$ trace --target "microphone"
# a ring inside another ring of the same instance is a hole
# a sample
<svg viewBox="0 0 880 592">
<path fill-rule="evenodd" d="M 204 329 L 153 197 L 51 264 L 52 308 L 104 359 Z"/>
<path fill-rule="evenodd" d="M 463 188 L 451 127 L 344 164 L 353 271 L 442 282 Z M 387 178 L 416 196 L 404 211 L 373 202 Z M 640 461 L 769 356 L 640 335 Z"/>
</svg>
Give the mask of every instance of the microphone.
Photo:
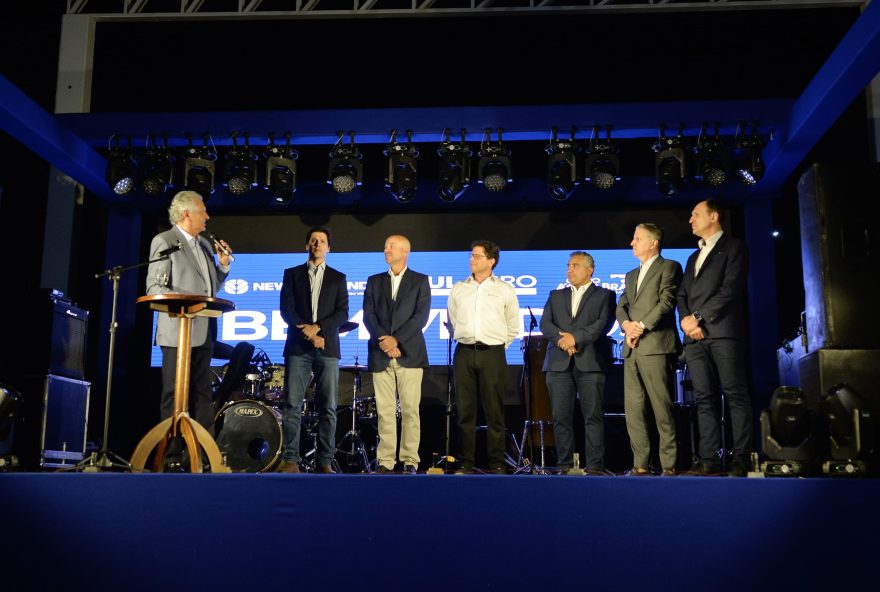
<svg viewBox="0 0 880 592">
<path fill-rule="evenodd" d="M 530 329 L 532 329 L 536 328 L 538 324 L 536 318 L 531 309 L 530 306 L 527 306 L 530 316 Z"/>
<path fill-rule="evenodd" d="M 180 250 L 183 246 L 181 242 L 178 241 L 176 245 L 163 250 L 157 253 L 157 257 L 166 257 L 175 252 Z"/>
<path fill-rule="evenodd" d="M 230 261 L 235 261 L 234 257 L 229 250 L 222 245 L 219 238 L 213 233 L 208 233 L 208 236 L 215 245 L 218 251 L 229 257 Z"/>
</svg>

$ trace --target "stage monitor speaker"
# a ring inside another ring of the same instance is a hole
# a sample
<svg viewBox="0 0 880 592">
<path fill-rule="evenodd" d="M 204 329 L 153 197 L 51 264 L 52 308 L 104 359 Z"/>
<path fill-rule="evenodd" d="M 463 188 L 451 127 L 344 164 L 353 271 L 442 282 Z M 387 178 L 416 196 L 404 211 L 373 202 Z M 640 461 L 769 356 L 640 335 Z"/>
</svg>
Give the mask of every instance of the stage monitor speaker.
<svg viewBox="0 0 880 592">
<path fill-rule="evenodd" d="M 83 381 L 60 376 L 48 375 L 45 382 L 40 447 L 40 463 L 42 467 L 55 468 L 72 467 L 84 458 L 86 446 L 90 383 Z"/>
<path fill-rule="evenodd" d="M 880 164 L 855 165 L 815 164 L 801 178 L 798 186 L 806 316 L 807 350 L 811 352 L 824 348 L 841 349 L 872 349 L 877 347 L 877 336 L 880 331 L 880 316 L 872 313 L 875 295 L 872 288 L 880 261 L 880 245 L 877 241 L 880 234 Z"/>
</svg>

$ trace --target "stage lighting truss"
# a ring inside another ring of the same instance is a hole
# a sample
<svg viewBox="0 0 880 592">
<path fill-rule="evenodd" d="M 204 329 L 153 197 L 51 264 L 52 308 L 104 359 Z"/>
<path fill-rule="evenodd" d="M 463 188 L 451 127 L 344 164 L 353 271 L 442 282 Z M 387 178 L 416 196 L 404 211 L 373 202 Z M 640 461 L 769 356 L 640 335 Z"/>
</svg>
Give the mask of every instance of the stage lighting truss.
<svg viewBox="0 0 880 592">
<path fill-rule="evenodd" d="M 297 173 L 296 162 L 299 153 L 291 147 L 290 142 L 291 133 L 286 133 L 286 146 L 278 146 L 274 144 L 274 134 L 269 134 L 269 144 L 264 152 L 265 164 L 265 186 L 269 189 L 274 201 L 279 204 L 286 204 L 291 201 L 296 190 Z"/>
<path fill-rule="evenodd" d="M 735 145 L 735 170 L 741 182 L 751 187 L 762 179 L 765 171 L 765 166 L 762 156 L 763 143 L 758 134 L 757 124 L 753 125 L 751 136 L 746 134 L 745 124 L 741 124 L 741 128 L 738 127 Z"/>
<path fill-rule="evenodd" d="M 188 138 L 188 145 L 183 152 L 183 181 L 185 189 L 197 192 L 207 202 L 215 187 L 215 162 L 217 158 L 216 150 L 209 147 L 208 143 L 209 139 L 205 135 L 203 147 L 193 146 L 191 137 Z"/>
<path fill-rule="evenodd" d="M 120 146 L 114 134 L 109 142 L 108 164 L 106 174 L 106 179 L 111 189 L 118 195 L 126 195 L 132 192 L 136 185 L 137 165 L 131 149 L 131 137 L 128 138 L 128 145 L 124 148 Z"/>
<path fill-rule="evenodd" d="M 363 184 L 363 171 L 362 162 L 363 156 L 356 147 L 353 132 L 349 132 L 349 145 L 343 144 L 344 134 L 341 130 L 338 134 L 338 139 L 330 153 L 330 162 L 328 166 L 328 183 L 336 193 L 341 194 L 349 193 Z"/>
<path fill-rule="evenodd" d="M 232 138 L 233 146 L 226 151 L 224 163 L 224 183 L 227 187 L 230 194 L 235 195 L 244 195 L 253 187 L 257 185 L 257 157 L 249 145 L 248 135 L 244 134 L 245 146 L 237 146 L 237 133 L 233 133 Z"/>
<path fill-rule="evenodd" d="M 695 179 L 711 187 L 720 187 L 726 180 L 729 164 L 723 141 L 719 133 L 719 127 L 717 123 L 714 128 L 714 136 L 707 135 L 705 124 L 701 129 L 694 152 L 696 157 L 695 162 Z"/>
<path fill-rule="evenodd" d="M 577 148 L 574 142 L 575 131 L 572 127 L 570 140 L 558 140 L 557 128 L 553 127 L 551 131 L 551 139 L 549 144 L 545 147 L 545 151 L 548 155 L 547 166 L 547 175 L 548 191 L 551 197 L 560 201 L 567 199 L 579 183 L 579 179 L 577 171 Z"/>
<path fill-rule="evenodd" d="M 163 146 L 158 146 L 154 137 L 151 144 L 147 146 L 141 166 L 142 188 L 146 194 L 154 197 L 165 193 L 173 184 L 175 155 L 168 149 L 167 136 L 163 136 Z"/>
<path fill-rule="evenodd" d="M 511 152 L 504 143 L 502 137 L 502 129 L 498 127 L 497 132 L 498 139 L 496 143 L 491 142 L 491 129 L 486 129 L 479 153 L 478 170 L 478 182 L 484 185 L 489 192 L 499 192 L 513 181 L 510 157 Z"/>
<path fill-rule="evenodd" d="M 383 152 L 386 158 L 385 185 L 396 199 L 402 203 L 408 203 L 414 199 L 418 183 L 417 160 L 420 151 L 412 142 L 412 130 L 407 130 L 407 144 L 398 144 L 397 139 L 397 130 L 392 130 L 390 142 Z"/>
<path fill-rule="evenodd" d="M 461 141 L 457 143 L 451 142 L 450 129 L 444 131 L 445 141 L 436 149 L 439 158 L 438 171 L 438 195 L 444 202 L 452 202 L 462 195 L 469 185 L 471 180 L 471 160 L 472 152 L 466 141 L 466 130 L 461 128 Z"/>
<path fill-rule="evenodd" d="M 586 155 L 584 169 L 584 178 L 598 189 L 607 190 L 612 188 L 616 181 L 620 181 L 620 166 L 618 154 L 618 150 L 611 140 L 611 126 L 606 126 L 606 137 L 603 142 L 599 137 L 599 128 L 594 128 Z"/>
<path fill-rule="evenodd" d="M 666 137 L 665 128 L 660 127 L 658 140 L 651 146 L 655 153 L 655 174 L 658 191 L 663 195 L 667 197 L 675 196 L 682 188 L 686 173 L 685 154 L 683 146 L 683 133 L 680 128 L 677 137 Z"/>
</svg>

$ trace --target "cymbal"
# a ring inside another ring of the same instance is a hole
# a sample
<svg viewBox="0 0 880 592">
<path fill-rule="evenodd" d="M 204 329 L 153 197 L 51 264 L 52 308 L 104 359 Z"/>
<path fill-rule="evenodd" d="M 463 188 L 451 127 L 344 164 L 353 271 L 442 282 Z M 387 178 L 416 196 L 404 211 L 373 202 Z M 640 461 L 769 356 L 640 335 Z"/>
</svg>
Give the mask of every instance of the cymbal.
<svg viewBox="0 0 880 592">
<path fill-rule="evenodd" d="M 358 328 L 359 323 L 350 321 L 347 321 L 340 326 L 338 330 L 339 333 L 346 333 L 354 330 Z"/>
<path fill-rule="evenodd" d="M 343 372 L 356 372 L 367 371 L 368 367 L 365 365 L 356 364 L 356 365 L 339 366 L 338 369 Z"/>
</svg>

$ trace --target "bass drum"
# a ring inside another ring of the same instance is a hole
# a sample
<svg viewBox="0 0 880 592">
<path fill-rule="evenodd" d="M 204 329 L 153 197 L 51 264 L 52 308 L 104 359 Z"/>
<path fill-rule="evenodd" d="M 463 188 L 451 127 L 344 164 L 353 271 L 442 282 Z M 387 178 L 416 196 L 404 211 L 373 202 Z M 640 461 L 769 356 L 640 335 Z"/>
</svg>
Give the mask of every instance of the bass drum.
<svg viewBox="0 0 880 592">
<path fill-rule="evenodd" d="M 234 472 L 264 472 L 269 470 L 280 460 L 282 445 L 281 412 L 277 409 L 254 400 L 244 400 L 229 403 L 223 407 L 217 415 L 215 422 L 218 431 L 216 441 L 228 467 Z"/>
</svg>

